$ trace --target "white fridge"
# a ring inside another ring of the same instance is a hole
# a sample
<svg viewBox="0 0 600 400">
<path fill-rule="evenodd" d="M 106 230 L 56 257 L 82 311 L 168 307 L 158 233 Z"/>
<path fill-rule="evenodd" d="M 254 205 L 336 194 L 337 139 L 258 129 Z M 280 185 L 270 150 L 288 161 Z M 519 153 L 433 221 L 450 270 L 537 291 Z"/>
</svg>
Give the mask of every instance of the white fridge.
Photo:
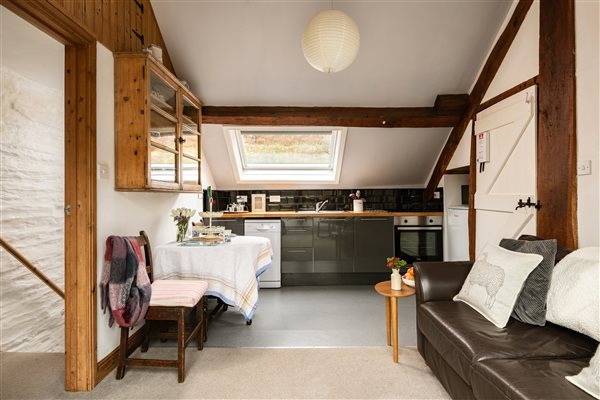
<svg viewBox="0 0 600 400">
<path fill-rule="evenodd" d="M 447 254 L 447 261 L 464 261 L 469 260 L 468 211 L 468 206 L 452 206 L 447 209 Z"/>
</svg>

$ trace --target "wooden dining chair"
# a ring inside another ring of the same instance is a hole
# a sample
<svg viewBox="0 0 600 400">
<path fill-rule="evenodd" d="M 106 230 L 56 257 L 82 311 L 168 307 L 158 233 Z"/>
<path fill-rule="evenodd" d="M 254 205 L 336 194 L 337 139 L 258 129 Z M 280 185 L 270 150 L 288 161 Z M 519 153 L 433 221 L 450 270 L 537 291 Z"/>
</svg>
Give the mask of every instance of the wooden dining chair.
<svg viewBox="0 0 600 400">
<path fill-rule="evenodd" d="M 152 255 L 149 241 L 145 232 L 140 230 L 139 243 L 144 249 L 146 267 L 152 286 L 151 298 L 145 320 L 141 351 L 146 352 L 148 348 L 151 334 L 160 323 L 167 321 L 174 321 L 177 325 L 177 333 L 172 335 L 162 333 L 161 337 L 176 337 L 178 344 L 177 360 L 130 358 L 128 354 L 128 348 L 129 328 L 122 327 L 119 351 L 119 361 L 115 378 L 119 380 L 124 377 L 126 366 L 172 367 L 178 369 L 178 383 L 184 382 L 185 376 L 185 348 L 191 339 L 196 338 L 198 350 L 202 350 L 206 336 L 207 320 L 205 316 L 206 312 L 206 297 L 204 296 L 208 286 L 207 282 L 198 280 L 154 280 L 152 265 Z M 193 327 L 186 333 L 186 319 L 194 321 Z"/>
</svg>

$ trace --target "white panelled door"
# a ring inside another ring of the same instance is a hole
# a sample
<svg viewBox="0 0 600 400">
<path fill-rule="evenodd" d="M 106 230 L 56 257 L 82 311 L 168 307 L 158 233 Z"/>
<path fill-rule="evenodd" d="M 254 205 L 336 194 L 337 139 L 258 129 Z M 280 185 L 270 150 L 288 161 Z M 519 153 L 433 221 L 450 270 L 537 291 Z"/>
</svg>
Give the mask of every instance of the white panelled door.
<svg viewBox="0 0 600 400">
<path fill-rule="evenodd" d="M 475 126 L 475 135 L 488 131 L 489 149 L 489 162 L 485 163 L 484 170 L 480 172 L 479 162 L 476 169 L 477 173 L 475 198 L 476 220 L 476 257 L 488 241 L 497 245 L 502 238 L 516 238 L 523 233 L 536 234 L 536 208 L 530 207 L 515 209 L 520 199 L 525 202 L 529 197 L 534 204 L 536 200 L 536 173 L 537 163 L 536 150 L 537 128 L 537 107 L 536 95 L 537 87 L 533 86 L 502 101 L 478 114 Z"/>
</svg>

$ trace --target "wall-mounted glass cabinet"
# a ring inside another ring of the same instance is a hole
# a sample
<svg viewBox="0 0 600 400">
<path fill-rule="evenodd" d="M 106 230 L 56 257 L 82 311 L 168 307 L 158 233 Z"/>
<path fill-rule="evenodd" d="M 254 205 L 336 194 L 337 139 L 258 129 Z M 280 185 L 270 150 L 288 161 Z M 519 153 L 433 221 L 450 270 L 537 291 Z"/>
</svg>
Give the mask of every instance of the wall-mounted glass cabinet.
<svg viewBox="0 0 600 400">
<path fill-rule="evenodd" d="M 145 53 L 120 53 L 115 55 L 116 154 L 116 189 L 126 191 L 160 191 L 201 192 L 201 102 L 169 71 L 161 64 Z"/>
</svg>

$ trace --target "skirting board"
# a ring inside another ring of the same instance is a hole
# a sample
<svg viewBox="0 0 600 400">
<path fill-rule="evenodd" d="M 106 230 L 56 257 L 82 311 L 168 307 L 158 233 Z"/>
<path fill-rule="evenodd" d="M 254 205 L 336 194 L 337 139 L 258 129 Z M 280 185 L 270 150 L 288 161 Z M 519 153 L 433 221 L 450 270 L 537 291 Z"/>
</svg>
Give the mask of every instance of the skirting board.
<svg viewBox="0 0 600 400">
<path fill-rule="evenodd" d="M 96 376 L 96 381 L 95 385 L 98 385 L 111 371 L 115 369 L 118 364 L 119 356 L 119 347 L 117 347 L 99 362 L 97 363 Z M 127 352 L 129 356 L 141 343 L 143 338 L 143 329 L 141 328 L 128 338 L 128 347 Z"/>
</svg>

